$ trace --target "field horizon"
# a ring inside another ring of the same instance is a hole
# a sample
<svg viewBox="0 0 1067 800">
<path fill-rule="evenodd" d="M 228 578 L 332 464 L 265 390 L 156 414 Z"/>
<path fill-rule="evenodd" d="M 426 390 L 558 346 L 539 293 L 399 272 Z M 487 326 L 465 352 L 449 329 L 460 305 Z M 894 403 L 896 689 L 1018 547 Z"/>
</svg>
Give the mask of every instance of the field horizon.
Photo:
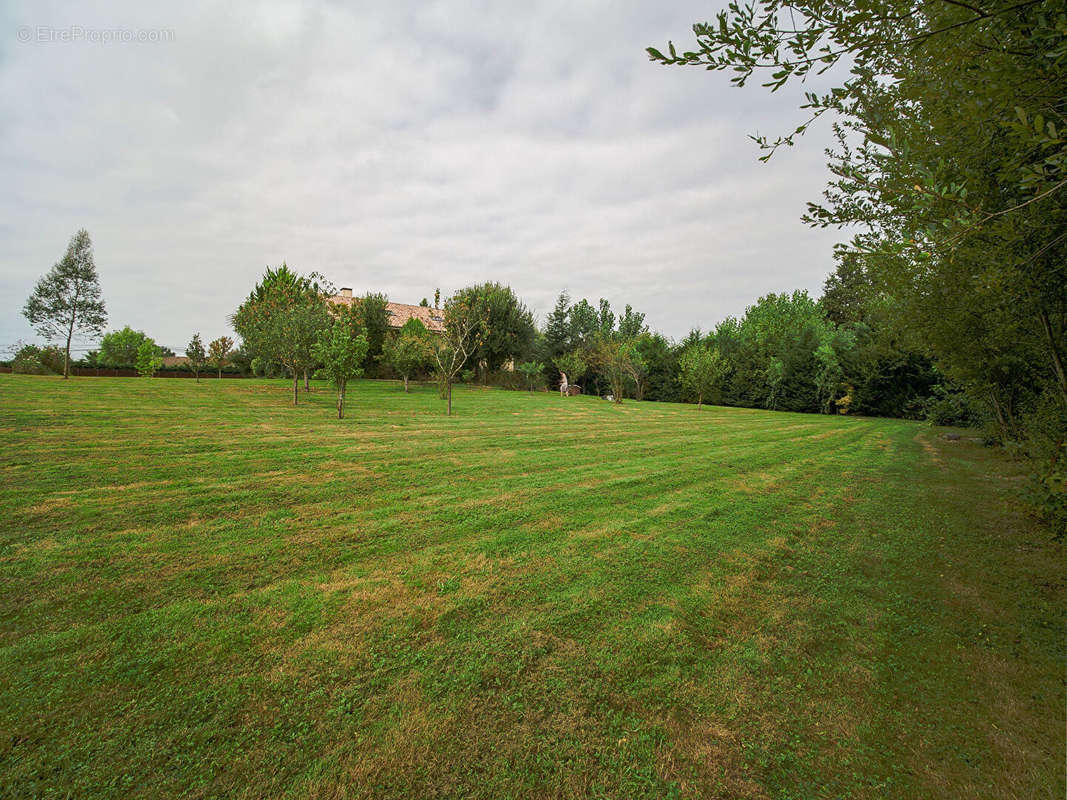
<svg viewBox="0 0 1067 800">
<path fill-rule="evenodd" d="M 1 507 L 5 520 L 0 550 L 0 797 L 737 797 L 1063 797 L 1063 552 L 1018 499 L 1025 471 L 1000 450 L 911 421 L 574 397 L 456 385 L 452 418 L 432 385 L 362 380 L 350 383 L 344 420 L 336 420 L 334 391 L 321 382 L 293 408 L 286 381 L 59 378 L 0 374 Z"/>
</svg>

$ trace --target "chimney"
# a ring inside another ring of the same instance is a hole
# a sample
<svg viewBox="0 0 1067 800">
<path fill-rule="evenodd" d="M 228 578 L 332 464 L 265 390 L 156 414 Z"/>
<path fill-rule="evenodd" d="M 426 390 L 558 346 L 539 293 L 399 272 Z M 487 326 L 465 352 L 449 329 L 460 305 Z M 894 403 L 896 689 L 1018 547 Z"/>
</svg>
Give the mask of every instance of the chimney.
<svg viewBox="0 0 1067 800">
<path fill-rule="evenodd" d="M 340 288 L 340 295 L 342 298 L 351 299 L 352 297 L 352 289 L 347 287 Z"/>
</svg>

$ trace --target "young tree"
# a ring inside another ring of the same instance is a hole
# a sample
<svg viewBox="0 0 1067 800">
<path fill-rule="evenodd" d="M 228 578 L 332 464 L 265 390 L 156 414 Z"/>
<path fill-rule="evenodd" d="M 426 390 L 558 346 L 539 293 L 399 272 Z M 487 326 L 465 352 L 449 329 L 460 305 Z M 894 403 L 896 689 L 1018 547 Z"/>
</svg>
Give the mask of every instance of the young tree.
<svg viewBox="0 0 1067 800">
<path fill-rule="evenodd" d="M 682 385 L 697 397 L 698 410 L 706 397 L 711 397 L 719 388 L 727 365 L 717 349 L 711 349 L 704 345 L 695 345 L 684 351 L 679 361 Z"/>
<path fill-rule="evenodd" d="M 229 357 L 234 344 L 233 340 L 229 337 L 223 336 L 214 340 L 209 344 L 208 351 L 208 360 L 215 365 L 218 371 L 218 378 L 221 379 L 223 367 L 229 363 Z"/>
<path fill-rule="evenodd" d="M 143 332 L 135 330 L 126 325 L 123 329 L 106 333 L 101 340 L 98 359 L 102 365 L 117 368 L 128 368 L 135 367 L 141 344 L 150 338 Z"/>
<path fill-rule="evenodd" d="M 65 255 L 36 285 L 23 310 L 23 314 L 42 336 L 49 338 L 65 337 L 63 377 L 69 378 L 70 351 L 72 339 L 75 333 L 99 336 L 106 324 L 107 317 L 95 265 L 90 237 L 86 229 L 81 229 L 72 237 Z"/>
<path fill-rule="evenodd" d="M 369 346 L 367 338 L 363 331 L 354 332 L 356 329 L 350 309 L 339 313 L 328 327 L 321 329 L 312 348 L 313 355 L 322 365 L 318 372 L 327 377 L 338 390 L 337 401 L 337 409 L 338 419 L 343 419 L 347 384 L 349 380 L 363 374 L 363 363 Z"/>
<path fill-rule="evenodd" d="M 538 362 L 530 361 L 522 363 L 517 366 L 518 371 L 524 375 L 527 382 L 528 390 L 533 392 L 534 380 L 541 374 L 545 367 L 544 362 Z"/>
<path fill-rule="evenodd" d="M 196 381 L 199 382 L 199 372 L 207 362 L 207 354 L 199 333 L 195 333 L 185 351 L 186 356 L 192 369 L 193 369 Z"/>
<path fill-rule="evenodd" d="M 305 303 L 321 303 L 323 297 L 332 293 L 332 288 L 322 276 L 315 273 L 305 276 L 298 275 L 284 263 L 277 269 L 267 268 L 262 278 L 231 318 L 234 328 L 243 341 L 243 347 L 248 350 L 249 360 L 257 356 L 268 361 L 275 360 L 269 349 L 274 345 L 270 340 L 273 334 L 270 321 L 273 313 Z"/>
<path fill-rule="evenodd" d="M 394 337 L 387 340 L 384 351 L 385 359 L 403 379 L 404 391 L 407 392 L 409 377 L 429 364 L 433 358 L 431 336 L 420 320 L 411 317 Z"/>
<path fill-rule="evenodd" d="M 587 368 L 587 364 L 582 355 L 577 352 L 571 352 L 560 355 L 553 359 L 553 362 L 559 371 L 567 375 L 570 385 L 580 385 L 577 383 L 585 372 Z"/>
<path fill-rule="evenodd" d="M 445 303 L 445 333 L 436 339 L 433 351 L 435 370 L 447 397 L 447 414 L 451 416 L 452 404 L 452 389 L 455 379 L 471 356 L 476 352 L 480 344 L 480 321 L 469 306 L 469 298 L 455 297 Z"/>
<path fill-rule="evenodd" d="M 635 367 L 635 360 L 638 356 L 634 342 L 613 337 L 605 337 L 599 339 L 592 351 L 592 357 L 595 367 L 610 387 L 613 401 L 618 404 L 622 403 L 627 381 L 633 378 Z"/>
<path fill-rule="evenodd" d="M 158 347 L 153 340 L 149 338 L 145 338 L 138 347 L 136 359 L 136 369 L 141 377 L 152 377 L 162 364 L 163 358 Z"/>
<path fill-rule="evenodd" d="M 638 401 L 643 400 L 649 374 L 649 366 L 642 354 L 639 339 L 623 340 L 630 341 L 631 347 L 627 372 L 634 387 L 634 399 Z"/>
<path fill-rule="evenodd" d="M 313 349 L 321 331 L 331 326 L 332 320 L 321 297 L 317 302 L 312 300 L 278 311 L 271 315 L 265 336 L 273 359 L 288 369 L 293 377 L 293 405 L 298 403 L 299 378 L 302 373 L 313 370 L 317 360 Z M 350 320 L 358 313 L 354 310 L 344 316 Z"/>
<path fill-rule="evenodd" d="M 365 370 L 372 371 L 371 375 L 376 375 L 375 369 L 382 359 L 386 338 L 390 330 L 389 323 L 388 298 L 382 293 L 367 293 L 355 301 L 350 307 L 354 312 L 353 323 L 361 326 L 368 340 L 368 347 L 363 366 Z"/>
</svg>

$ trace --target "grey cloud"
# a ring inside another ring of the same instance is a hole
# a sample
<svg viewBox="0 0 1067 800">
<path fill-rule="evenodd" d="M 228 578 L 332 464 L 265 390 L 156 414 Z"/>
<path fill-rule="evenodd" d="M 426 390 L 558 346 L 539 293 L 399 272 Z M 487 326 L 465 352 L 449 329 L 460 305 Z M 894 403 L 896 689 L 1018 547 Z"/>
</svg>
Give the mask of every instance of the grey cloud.
<svg viewBox="0 0 1067 800">
<path fill-rule="evenodd" d="M 337 283 L 411 302 L 485 279 L 505 281 L 543 315 L 561 289 L 645 311 L 650 324 L 673 337 L 741 311 L 764 292 L 820 287 L 837 233 L 807 230 L 798 222 L 806 201 L 817 198 L 824 182 L 825 129 L 763 166 L 748 133 L 788 131 L 800 118 L 795 97 L 732 90 L 723 76 L 649 64 L 642 47 L 688 40 L 690 24 L 715 12 L 701 4 L 598 3 L 388 3 L 356 8 L 323 1 L 317 4 L 212 4 L 151 8 L 130 2 L 87 13 L 78 4 L 24 5 L 3 17 L 0 70 L 0 160 L 6 177 L 0 212 L 0 345 L 33 336 L 18 313 L 34 281 L 62 254 L 69 236 L 82 225 L 91 231 L 113 328 L 130 323 L 177 349 L 197 330 L 213 337 L 227 331 L 226 318 L 269 263 L 321 271 Z M 172 28 L 176 41 L 156 44 L 15 43 L 18 25 Z"/>
</svg>

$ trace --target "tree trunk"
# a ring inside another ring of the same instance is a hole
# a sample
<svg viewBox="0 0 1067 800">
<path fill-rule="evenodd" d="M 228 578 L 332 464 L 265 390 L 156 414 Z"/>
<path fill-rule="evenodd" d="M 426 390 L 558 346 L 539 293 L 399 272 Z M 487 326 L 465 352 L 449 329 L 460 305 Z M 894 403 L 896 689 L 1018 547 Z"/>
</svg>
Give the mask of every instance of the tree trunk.
<svg viewBox="0 0 1067 800">
<path fill-rule="evenodd" d="M 406 394 L 408 391 L 408 376 L 406 374 L 403 376 L 404 390 Z"/>
<path fill-rule="evenodd" d="M 68 328 L 68 335 L 66 339 L 66 343 L 63 378 L 68 380 L 69 376 L 70 350 L 72 337 L 77 317 L 77 313 L 78 302 L 80 295 L 80 281 L 75 287 L 75 295 L 71 310 L 71 316 Z"/>
<path fill-rule="evenodd" d="M 68 380 L 69 376 L 70 351 L 73 329 L 73 317 L 72 322 L 68 332 L 66 343 L 63 378 Z"/>
<path fill-rule="evenodd" d="M 702 404 L 702 395 L 698 395 L 698 410 L 701 408 Z"/>
<path fill-rule="evenodd" d="M 222 379 L 222 369 L 221 364 L 218 368 L 217 377 L 218 379 Z"/>
<path fill-rule="evenodd" d="M 1048 339 L 1052 359 L 1059 384 L 1061 393 L 1065 401 L 1067 401 L 1067 380 L 1061 355 L 1052 328 L 1047 312 L 1042 308 L 1040 315 L 1042 325 Z"/>
<path fill-rule="evenodd" d="M 338 389 L 337 409 L 338 415 L 338 419 L 343 419 L 344 413 L 344 406 L 346 387 L 346 383 L 341 383 Z"/>
<path fill-rule="evenodd" d="M 447 384 L 447 415 L 451 417 L 452 403 L 452 381 L 450 377 Z"/>
<path fill-rule="evenodd" d="M 298 405 L 299 385 L 299 374 L 294 368 L 293 373 L 293 404 L 294 406 Z"/>
<path fill-rule="evenodd" d="M 995 390 L 990 390 L 990 399 L 1004 439 L 1008 439 L 1008 427 L 1003 415 Z"/>
<path fill-rule="evenodd" d="M 303 371 L 304 387 L 305 393 L 309 392 L 309 379 L 308 372 L 306 369 Z"/>
</svg>

